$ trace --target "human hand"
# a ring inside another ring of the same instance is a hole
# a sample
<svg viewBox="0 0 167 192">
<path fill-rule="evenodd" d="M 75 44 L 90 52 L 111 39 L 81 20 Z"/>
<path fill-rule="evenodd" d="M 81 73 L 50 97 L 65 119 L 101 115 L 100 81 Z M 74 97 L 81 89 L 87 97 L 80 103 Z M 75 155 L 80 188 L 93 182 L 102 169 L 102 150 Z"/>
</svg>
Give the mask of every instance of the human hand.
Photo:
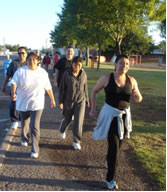
<svg viewBox="0 0 167 192">
<path fill-rule="evenodd" d="M 142 97 L 139 93 L 139 91 L 135 90 L 132 91 L 132 96 L 135 101 L 137 102 L 141 102 L 142 98 Z"/>
<path fill-rule="evenodd" d="M 89 109 L 90 105 L 88 102 L 86 105 Z"/>
<path fill-rule="evenodd" d="M 63 106 L 62 102 L 60 105 L 59 103 L 59 108 L 62 110 L 64 106 Z"/>
<path fill-rule="evenodd" d="M 2 92 L 5 92 L 6 90 L 6 88 L 3 84 L 2 86 Z"/>
<path fill-rule="evenodd" d="M 16 101 L 17 96 L 16 93 L 13 93 L 11 97 L 12 101 Z"/>
<path fill-rule="evenodd" d="M 51 99 L 51 106 L 52 108 L 56 107 L 56 103 L 53 99 L 53 102 Z"/>
<path fill-rule="evenodd" d="M 95 110 L 91 110 L 89 113 L 90 117 L 91 117 L 95 116 L 96 112 Z"/>
<path fill-rule="evenodd" d="M 59 86 L 58 85 L 57 81 L 56 83 L 55 81 L 53 85 L 55 86 L 53 87 L 55 87 Z"/>
</svg>

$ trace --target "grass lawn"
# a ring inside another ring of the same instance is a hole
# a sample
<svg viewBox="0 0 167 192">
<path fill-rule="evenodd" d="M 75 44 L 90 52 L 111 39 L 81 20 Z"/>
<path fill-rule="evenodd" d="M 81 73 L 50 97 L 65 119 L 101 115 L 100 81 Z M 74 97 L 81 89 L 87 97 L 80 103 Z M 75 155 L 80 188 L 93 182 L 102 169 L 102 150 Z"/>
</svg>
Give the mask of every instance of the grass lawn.
<svg viewBox="0 0 167 192">
<path fill-rule="evenodd" d="M 166 71 L 162 69 L 140 68 L 133 67 L 129 70 L 128 74 L 134 77 L 137 81 L 141 92 L 143 96 L 143 99 L 142 103 L 136 103 L 132 101 L 131 106 L 133 126 L 133 131 L 131 135 L 131 139 L 127 141 L 133 148 L 139 160 L 142 162 L 143 166 L 154 179 L 156 180 L 160 187 L 160 190 L 166 190 Z M 101 75 L 110 73 L 114 71 L 114 67 L 109 64 L 101 65 L 99 71 L 90 68 L 85 66 L 85 70 L 88 76 L 88 81 L 89 95 L 91 94 L 91 90 Z M 97 108 L 99 111 L 104 103 L 104 91 L 101 91 L 97 97 Z"/>
</svg>

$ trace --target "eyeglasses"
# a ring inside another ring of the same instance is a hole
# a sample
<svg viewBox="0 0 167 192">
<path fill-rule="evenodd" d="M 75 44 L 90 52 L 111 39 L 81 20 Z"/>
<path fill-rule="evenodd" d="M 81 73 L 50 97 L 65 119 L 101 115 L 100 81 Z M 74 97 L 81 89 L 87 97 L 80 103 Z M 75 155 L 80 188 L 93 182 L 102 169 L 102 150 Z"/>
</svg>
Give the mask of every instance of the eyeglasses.
<svg viewBox="0 0 167 192">
<path fill-rule="evenodd" d="M 25 52 L 20 52 L 18 53 L 19 55 L 23 54 L 24 56 Z"/>
</svg>

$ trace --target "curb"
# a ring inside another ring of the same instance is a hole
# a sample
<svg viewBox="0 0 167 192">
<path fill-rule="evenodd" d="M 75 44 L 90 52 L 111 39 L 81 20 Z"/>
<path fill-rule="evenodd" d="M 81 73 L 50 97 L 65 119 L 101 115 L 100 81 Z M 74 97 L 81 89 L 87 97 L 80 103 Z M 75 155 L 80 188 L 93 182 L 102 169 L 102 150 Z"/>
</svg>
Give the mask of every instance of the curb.
<svg viewBox="0 0 167 192">
<path fill-rule="evenodd" d="M 9 130 L 6 135 L 4 139 L 3 140 L 2 144 L 0 146 L 0 167 L 2 167 L 4 160 L 5 155 L 7 151 L 8 151 L 10 146 L 10 142 L 12 141 L 13 137 L 14 133 L 15 135 L 16 129 L 9 129 Z"/>
</svg>

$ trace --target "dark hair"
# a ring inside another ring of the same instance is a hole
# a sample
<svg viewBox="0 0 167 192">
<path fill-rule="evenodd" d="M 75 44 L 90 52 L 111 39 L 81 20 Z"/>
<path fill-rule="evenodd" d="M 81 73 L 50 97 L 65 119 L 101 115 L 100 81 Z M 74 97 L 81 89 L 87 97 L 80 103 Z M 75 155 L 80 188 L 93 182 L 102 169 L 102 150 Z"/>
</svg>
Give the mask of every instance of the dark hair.
<svg viewBox="0 0 167 192">
<path fill-rule="evenodd" d="M 70 48 L 74 49 L 72 45 L 70 45 L 66 47 L 66 50 Z"/>
<path fill-rule="evenodd" d="M 124 58 L 129 59 L 127 55 L 117 55 L 115 62 L 116 63 L 122 58 Z"/>
<path fill-rule="evenodd" d="M 24 49 L 27 53 L 27 48 L 22 46 L 20 47 L 19 47 L 17 51 L 19 52 L 19 50 Z"/>
<path fill-rule="evenodd" d="M 82 58 L 78 56 L 75 56 L 72 61 L 72 63 L 74 63 L 78 64 L 79 62 L 82 63 Z"/>
<path fill-rule="evenodd" d="M 39 60 L 39 56 L 34 52 L 30 52 L 27 56 L 26 59 L 27 61 L 30 56 L 31 56 L 38 60 Z"/>
</svg>

